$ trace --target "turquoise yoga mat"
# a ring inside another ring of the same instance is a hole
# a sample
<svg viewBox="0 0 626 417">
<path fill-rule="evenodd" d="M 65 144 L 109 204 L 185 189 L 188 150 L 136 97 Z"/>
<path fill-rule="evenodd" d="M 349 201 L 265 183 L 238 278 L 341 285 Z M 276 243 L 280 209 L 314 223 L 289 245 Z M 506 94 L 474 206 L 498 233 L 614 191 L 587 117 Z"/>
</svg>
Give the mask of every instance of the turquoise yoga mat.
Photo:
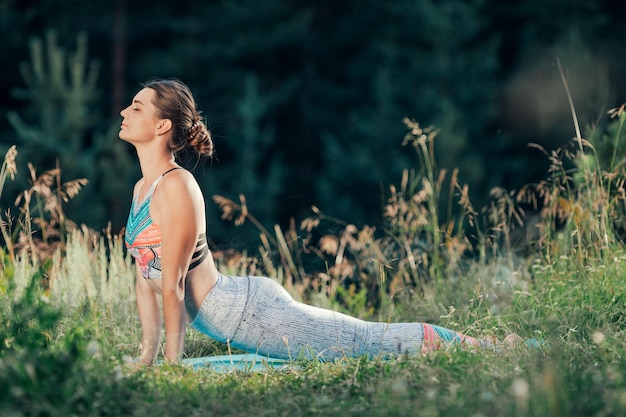
<svg viewBox="0 0 626 417">
<path fill-rule="evenodd" d="M 274 369 L 287 369 L 292 362 L 286 360 L 267 357 L 255 354 L 235 354 L 233 355 L 226 355 L 212 356 L 193 358 L 186 358 L 181 361 L 183 365 L 191 366 L 195 369 L 209 368 L 219 372 L 240 371 L 264 371 Z"/>
<path fill-rule="evenodd" d="M 272 358 L 255 354 L 235 354 L 231 355 L 226 355 L 210 356 L 194 358 L 186 358 L 181 361 L 183 365 L 190 366 L 196 369 L 209 368 L 219 372 L 242 371 L 257 371 L 278 370 L 293 369 L 298 367 L 292 362 L 287 360 Z M 524 344 L 529 348 L 533 348 L 550 347 L 543 339 L 527 339 Z"/>
</svg>

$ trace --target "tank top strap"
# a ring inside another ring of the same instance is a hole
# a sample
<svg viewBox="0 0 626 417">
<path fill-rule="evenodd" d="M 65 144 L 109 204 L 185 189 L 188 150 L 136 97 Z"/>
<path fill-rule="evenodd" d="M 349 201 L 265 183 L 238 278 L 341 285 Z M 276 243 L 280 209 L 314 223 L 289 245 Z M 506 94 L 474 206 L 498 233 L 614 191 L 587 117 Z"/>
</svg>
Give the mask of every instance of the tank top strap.
<svg viewBox="0 0 626 417">
<path fill-rule="evenodd" d="M 174 170 L 182 168 L 180 167 L 174 167 L 169 169 L 163 173 L 158 177 L 155 180 L 151 185 L 151 186 L 146 196 L 146 199 L 151 198 L 151 197 L 162 178 L 167 174 Z"/>
<path fill-rule="evenodd" d="M 143 205 L 146 201 L 150 200 L 158 184 L 163 177 L 170 172 L 177 169 L 181 169 L 181 167 L 173 167 L 163 173 L 154 180 L 145 196 L 144 197 L 141 201 L 142 202 L 137 201 L 138 199 L 138 194 L 135 199 L 139 206 Z"/>
<path fill-rule="evenodd" d="M 171 168 L 160 175 L 158 179 L 160 180 L 163 177 L 170 172 L 177 169 L 181 169 L 181 167 L 175 167 Z"/>
</svg>

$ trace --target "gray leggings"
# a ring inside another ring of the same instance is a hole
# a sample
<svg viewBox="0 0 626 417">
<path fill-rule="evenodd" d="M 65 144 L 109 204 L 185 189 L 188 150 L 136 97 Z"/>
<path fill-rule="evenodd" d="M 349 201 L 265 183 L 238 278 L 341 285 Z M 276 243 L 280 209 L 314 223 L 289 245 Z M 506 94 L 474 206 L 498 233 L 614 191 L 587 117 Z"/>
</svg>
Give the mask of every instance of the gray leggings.
<svg viewBox="0 0 626 417">
<path fill-rule="evenodd" d="M 337 312 L 303 304 L 294 300 L 283 287 L 273 280 L 265 277 L 235 277 L 220 275 L 217 283 L 204 300 L 197 315 L 190 325 L 195 329 L 219 341 L 245 351 L 275 358 L 288 359 L 300 358 L 330 360 L 346 356 L 351 357 L 364 355 L 383 356 L 420 352 L 424 336 L 424 325 L 420 323 L 394 323 L 368 322 Z"/>
</svg>

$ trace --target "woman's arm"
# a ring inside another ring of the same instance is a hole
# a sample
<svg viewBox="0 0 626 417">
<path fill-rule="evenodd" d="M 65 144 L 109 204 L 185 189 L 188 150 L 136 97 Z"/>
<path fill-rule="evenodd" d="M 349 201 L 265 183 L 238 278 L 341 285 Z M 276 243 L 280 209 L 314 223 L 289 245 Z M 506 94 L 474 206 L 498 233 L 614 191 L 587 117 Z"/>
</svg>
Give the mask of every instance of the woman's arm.
<svg viewBox="0 0 626 417">
<path fill-rule="evenodd" d="M 162 274 L 162 289 L 164 320 L 166 337 L 165 354 L 166 359 L 175 362 L 179 361 L 183 352 L 186 321 L 186 314 L 184 302 L 185 296 L 185 279 L 200 230 L 204 228 L 204 202 L 198 186 L 193 177 L 189 172 L 182 170 L 176 170 L 164 177 L 159 186 L 158 193 L 157 207 L 162 236 L 161 258 Z"/>
<path fill-rule="evenodd" d="M 161 318 L 157 295 L 142 276 L 139 266 L 137 266 L 137 273 L 135 286 L 136 296 L 136 302 L 142 330 L 141 351 L 141 355 L 139 361 L 143 364 L 148 366 L 152 365 L 158 353 L 161 330 Z"/>
</svg>

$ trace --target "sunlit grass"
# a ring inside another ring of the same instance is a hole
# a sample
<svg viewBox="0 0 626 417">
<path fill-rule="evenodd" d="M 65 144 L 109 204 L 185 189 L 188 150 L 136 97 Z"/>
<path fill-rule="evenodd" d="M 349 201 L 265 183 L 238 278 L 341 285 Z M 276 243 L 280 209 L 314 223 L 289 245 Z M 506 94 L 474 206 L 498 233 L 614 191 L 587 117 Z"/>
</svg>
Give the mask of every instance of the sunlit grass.
<svg viewBox="0 0 626 417">
<path fill-rule="evenodd" d="M 180 415 L 347 415 L 479 415 L 490 416 L 581 415 L 617 415 L 626 408 L 626 341 L 626 284 L 622 278 L 626 272 L 626 254 L 615 249 L 607 259 L 598 259 L 586 268 L 564 256 L 552 263 L 539 260 L 527 266 L 529 276 L 514 277 L 521 269 L 508 269 L 497 263 L 470 268 L 457 283 L 431 283 L 427 294 L 406 294 L 379 316 L 391 321 L 429 316 L 438 323 L 481 334 L 511 330 L 528 337 L 544 338 L 549 346 L 532 349 L 521 347 L 501 352 L 445 350 L 426 355 L 389 361 L 354 359 L 331 363 L 304 363 L 288 371 L 214 373 L 210 369 L 195 371 L 182 367 L 162 366 L 133 372 L 124 366 L 123 357 L 137 354 L 139 329 L 130 290 L 134 270 L 119 248 L 120 237 L 111 237 L 113 244 L 103 244 L 76 231 L 69 237 L 66 250 L 73 262 L 60 262 L 49 268 L 50 290 L 39 289 L 33 303 L 41 302 L 63 312 L 57 324 L 48 328 L 47 357 L 31 346 L 3 347 L 1 384 L 14 387 L 1 395 L 0 410 L 35 415 Z M 20 285 L 23 297 L 30 276 L 42 278 L 41 268 L 30 261 L 16 263 L 11 277 L 4 268 L 2 279 L 4 314 L 8 305 L 18 299 L 17 292 L 7 292 L 8 280 Z M 222 347 L 191 331 L 186 354 L 196 356 L 225 353 Z M 39 389 L 59 366 L 70 366 L 74 369 L 53 380 L 56 389 Z M 67 357 L 73 342 L 76 350 L 72 360 Z"/>
<path fill-rule="evenodd" d="M 519 416 L 619 416 L 626 410 L 626 251 L 612 228 L 621 221 L 623 171 L 606 172 L 579 150 L 592 145 L 579 140 L 579 148 L 548 153 L 552 163 L 548 180 L 517 192 L 500 192 L 495 204 L 481 212 L 474 209 L 454 172 L 449 186 L 460 211 L 440 209 L 445 174 L 437 171 L 433 160 L 425 172 L 406 172 L 401 184 L 392 188 L 386 209 L 389 230 L 379 231 L 367 226 L 360 228 L 327 216 L 319 208 L 299 227 L 262 229 L 258 256 L 239 253 L 215 253 L 220 270 L 230 274 L 268 274 L 280 281 L 296 298 L 372 320 L 432 322 L 480 337 L 491 335 L 500 338 L 511 332 L 540 341 L 538 347 L 517 346 L 497 351 L 446 349 L 428 354 L 388 360 L 357 358 L 330 363 L 302 362 L 285 371 L 222 373 L 165 365 L 134 371 L 124 360 L 138 354 L 140 334 L 133 293 L 135 273 L 121 236 L 97 233 L 66 221 L 62 239 L 35 232 L 27 223 L 12 224 L 3 216 L 3 236 L 11 240 L 0 252 L 0 415 L 219 416 L 263 415 L 280 416 L 328 415 Z M 526 220 L 515 202 L 530 195 L 543 199 L 534 239 L 522 253 L 516 252 L 510 236 Z M 189 329 L 185 354 L 192 357 L 227 353 L 229 348 Z M 241 221 L 254 221 L 242 198 L 240 204 L 218 197 L 218 203 Z M 38 211 L 38 225 L 59 227 L 62 199 L 56 199 L 53 211 Z M 415 146 L 423 160 L 430 159 L 433 134 Z M 4 183 L 14 168 L 7 159 L 0 177 Z M 323 224 L 332 224 L 335 233 L 318 233 Z M 561 159 L 572 157 L 574 170 L 565 169 Z M 417 125 L 411 125 L 417 139 L 422 138 Z"/>
</svg>

